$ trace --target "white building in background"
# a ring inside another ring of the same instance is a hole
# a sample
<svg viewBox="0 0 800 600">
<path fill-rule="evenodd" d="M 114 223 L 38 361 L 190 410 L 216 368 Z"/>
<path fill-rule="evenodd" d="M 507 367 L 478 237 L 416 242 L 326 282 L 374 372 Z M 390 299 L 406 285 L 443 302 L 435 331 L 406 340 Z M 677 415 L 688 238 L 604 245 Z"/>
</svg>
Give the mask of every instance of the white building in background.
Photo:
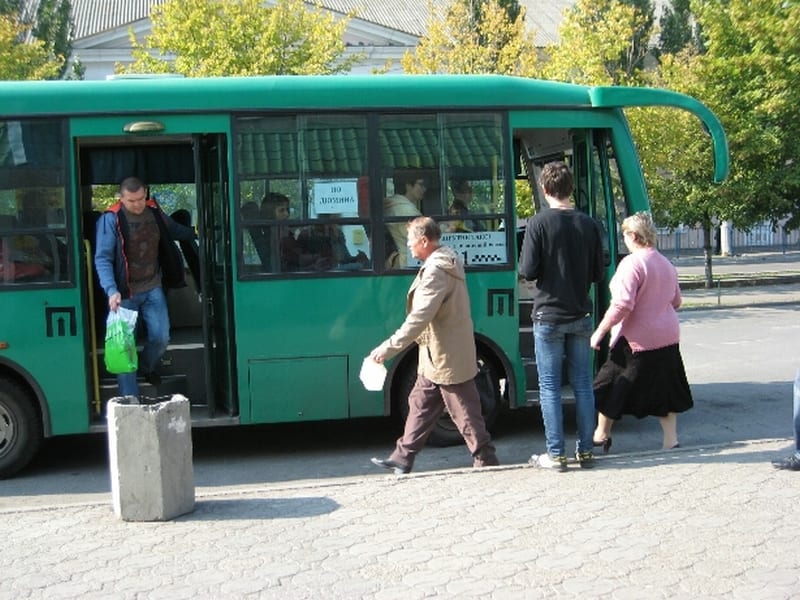
<svg viewBox="0 0 800 600">
<path fill-rule="evenodd" d="M 400 60 L 405 52 L 414 48 L 425 33 L 429 1 L 435 6 L 446 6 L 452 0 L 320 0 L 322 7 L 340 18 L 353 11 L 357 16 L 351 19 L 344 37 L 349 52 L 364 54 L 365 60 L 353 69 L 353 73 L 370 73 L 377 69 L 382 69 L 391 61 L 391 72 L 401 72 Z M 85 68 L 85 79 L 103 79 L 112 74 L 117 63 L 128 64 L 132 61 L 129 29 L 133 31 L 140 42 L 151 32 L 150 11 L 152 7 L 163 4 L 167 0 L 71 0 L 75 30 L 72 59 L 79 59 Z M 542 47 L 558 41 L 557 30 L 565 10 L 574 4 L 576 0 L 520 0 L 519 4 L 525 7 L 528 27 L 534 33 L 537 46 Z M 33 5 L 39 0 L 30 0 Z M 275 4 L 269 0 L 265 4 Z"/>
</svg>

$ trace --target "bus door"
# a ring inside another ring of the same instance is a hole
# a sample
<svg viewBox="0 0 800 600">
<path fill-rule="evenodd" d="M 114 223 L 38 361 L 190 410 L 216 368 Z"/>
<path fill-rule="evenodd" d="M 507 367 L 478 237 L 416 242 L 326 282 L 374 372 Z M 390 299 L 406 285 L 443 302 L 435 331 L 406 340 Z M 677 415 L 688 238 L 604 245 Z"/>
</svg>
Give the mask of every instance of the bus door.
<svg viewBox="0 0 800 600">
<path fill-rule="evenodd" d="M 191 402 L 194 421 L 231 415 L 231 404 L 226 363 L 216 361 L 216 335 L 227 305 L 226 289 L 212 284 L 219 277 L 212 267 L 214 257 L 225 256 L 227 236 L 217 236 L 219 219 L 213 211 L 224 210 L 225 190 L 226 133 L 230 120 L 220 115 L 151 115 L 121 116 L 76 118 L 70 123 L 76 173 L 75 192 L 82 215 L 81 287 L 84 293 L 84 319 L 90 326 L 86 337 L 90 412 L 92 421 L 99 425 L 104 423 L 105 403 L 117 394 L 116 378 L 105 370 L 103 361 L 104 327 L 108 308 L 105 294 L 98 284 L 93 261 L 95 223 L 104 210 L 115 201 L 119 183 L 127 176 L 138 175 L 148 186 L 150 195 L 175 220 L 197 228 L 199 235 L 198 243 L 180 243 L 186 267 L 186 287 L 165 290 L 170 320 L 170 343 L 158 369 L 160 381 L 139 381 L 140 393 L 145 396 L 160 397 L 178 393 L 185 395 Z M 137 328 L 137 341 L 141 346 L 146 336 L 146 328 L 140 324 Z M 221 314 L 216 308 L 219 294 Z"/>
<path fill-rule="evenodd" d="M 597 144 L 607 137 L 606 131 L 613 126 L 613 120 L 602 114 L 579 111 L 558 110 L 515 113 L 511 114 L 511 127 L 515 151 L 519 151 L 520 177 L 527 179 L 531 188 L 534 213 L 547 205 L 538 180 L 544 165 L 553 161 L 565 161 L 572 169 L 575 183 L 574 200 L 576 208 L 596 219 L 604 231 L 603 244 L 608 259 L 613 244 L 608 241 L 614 234 L 607 221 L 609 200 L 604 182 L 609 178 L 603 173 L 604 163 L 599 158 L 602 153 Z M 532 320 L 532 283 L 520 282 L 519 296 L 520 334 L 520 351 L 523 359 L 527 391 L 525 397 L 527 402 L 538 402 L 538 375 L 533 347 Z M 605 293 L 596 291 L 607 286 L 605 281 L 595 286 L 595 311 L 600 312 Z M 520 228 L 517 235 L 520 249 L 524 229 Z M 563 393 L 567 399 L 572 395 L 571 391 L 567 385 Z M 613 265 L 608 274 L 613 273 Z"/>
<path fill-rule="evenodd" d="M 205 361 L 207 365 L 205 381 L 211 400 L 209 404 L 209 418 L 221 413 L 231 417 L 237 410 L 234 400 L 232 366 L 235 362 L 235 350 L 231 295 L 231 256 L 230 217 L 227 178 L 227 139 L 224 134 L 195 136 L 194 147 L 198 176 L 197 183 L 197 193 L 200 209 L 199 229 L 200 233 L 201 262 L 205 276 L 202 283 L 202 302 L 204 315 Z"/>
</svg>

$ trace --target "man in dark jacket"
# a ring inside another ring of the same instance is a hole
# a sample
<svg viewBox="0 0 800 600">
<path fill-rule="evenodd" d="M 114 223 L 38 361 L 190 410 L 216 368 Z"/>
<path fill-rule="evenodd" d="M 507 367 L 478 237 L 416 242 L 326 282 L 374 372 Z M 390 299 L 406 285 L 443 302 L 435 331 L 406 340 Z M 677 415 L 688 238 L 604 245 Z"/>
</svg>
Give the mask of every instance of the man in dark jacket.
<svg viewBox="0 0 800 600">
<path fill-rule="evenodd" d="M 146 324 L 148 336 L 139 360 L 139 369 L 147 381 L 156 386 L 161 382 L 156 368 L 168 345 L 170 325 L 166 300 L 162 286 L 179 287 L 185 286 L 183 262 L 174 240 L 193 240 L 196 236 L 192 228 L 178 224 L 165 214 L 154 200 L 147 198 L 147 188 L 139 178 L 129 177 L 121 182 L 118 195 L 119 201 L 108 209 L 98 220 L 96 234 L 95 266 L 100 284 L 107 296 L 110 311 L 117 311 L 120 306 L 137 311 Z M 139 396 L 136 372 L 117 375 L 120 395 Z"/>
</svg>

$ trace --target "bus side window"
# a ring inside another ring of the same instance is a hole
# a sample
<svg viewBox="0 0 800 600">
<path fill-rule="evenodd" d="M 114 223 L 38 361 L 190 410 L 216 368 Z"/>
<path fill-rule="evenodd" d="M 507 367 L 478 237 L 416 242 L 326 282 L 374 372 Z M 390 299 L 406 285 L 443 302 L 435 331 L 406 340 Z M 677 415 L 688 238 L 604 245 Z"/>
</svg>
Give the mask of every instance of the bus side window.
<svg viewBox="0 0 800 600">
<path fill-rule="evenodd" d="M 254 224 L 248 225 L 248 222 L 256 221 L 260 219 L 260 211 L 259 206 L 256 202 L 250 201 L 242 205 L 240 211 L 241 217 L 244 224 L 243 231 L 248 235 L 261 263 L 262 271 L 269 268 L 270 262 L 269 243 L 268 232 L 264 226 Z"/>
<path fill-rule="evenodd" d="M 359 249 L 354 256 L 348 247 L 343 229 L 340 225 L 323 221 L 303 229 L 297 237 L 297 241 L 301 252 L 300 256 L 305 261 L 305 265 L 300 265 L 301 269 L 305 266 L 314 270 L 359 270 L 367 266 L 369 260 L 366 254 Z"/>
</svg>

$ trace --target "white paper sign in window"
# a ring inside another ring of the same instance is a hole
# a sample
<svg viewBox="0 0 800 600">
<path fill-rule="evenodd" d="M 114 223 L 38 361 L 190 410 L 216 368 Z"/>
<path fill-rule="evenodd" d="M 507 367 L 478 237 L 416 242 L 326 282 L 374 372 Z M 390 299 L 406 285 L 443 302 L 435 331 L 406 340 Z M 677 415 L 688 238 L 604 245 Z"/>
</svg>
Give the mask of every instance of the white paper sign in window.
<svg viewBox="0 0 800 600">
<path fill-rule="evenodd" d="M 449 247 L 456 251 L 462 258 L 466 266 L 508 264 L 507 237 L 504 231 L 492 232 L 443 233 L 441 237 L 441 244 Z M 418 266 L 423 264 L 412 257 L 409 249 L 408 266 Z"/>
<path fill-rule="evenodd" d="M 329 214 L 338 214 L 344 216 L 358 216 L 358 202 L 357 179 L 339 179 L 337 180 L 314 180 L 311 188 L 313 209 L 316 215 Z"/>
</svg>

